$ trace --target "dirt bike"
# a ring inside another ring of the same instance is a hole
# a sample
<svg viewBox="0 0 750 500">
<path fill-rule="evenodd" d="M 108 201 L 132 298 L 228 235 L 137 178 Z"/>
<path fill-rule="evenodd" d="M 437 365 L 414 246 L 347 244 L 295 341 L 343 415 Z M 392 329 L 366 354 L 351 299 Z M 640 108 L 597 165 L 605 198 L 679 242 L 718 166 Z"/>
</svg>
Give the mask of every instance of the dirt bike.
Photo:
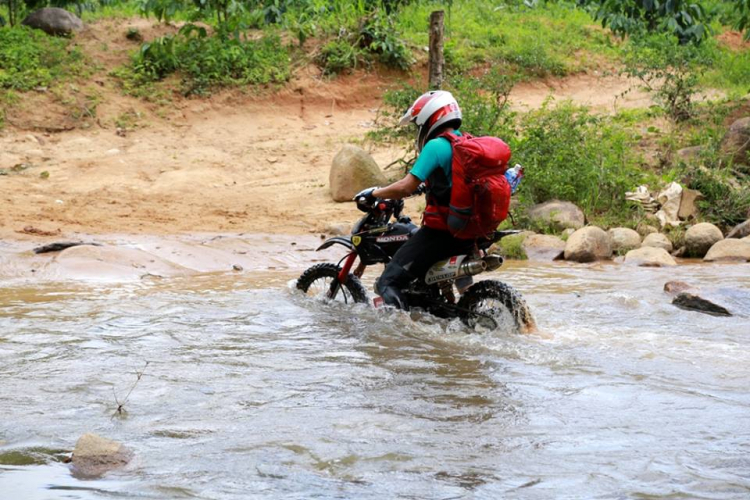
<svg viewBox="0 0 750 500">
<path fill-rule="evenodd" d="M 423 277 L 413 280 L 402 293 L 411 309 L 418 308 L 440 318 L 458 318 L 472 329 L 478 327 L 493 330 L 499 327 L 502 317 L 509 313 L 518 331 L 527 331 L 533 328 L 533 318 L 521 295 L 509 285 L 497 280 L 485 280 L 473 283 L 473 276 L 500 268 L 503 263 L 503 257 L 487 252 L 492 244 L 521 231 L 495 231 L 491 237 L 477 240 L 474 255 L 457 255 L 433 265 Z M 367 293 L 360 280 L 367 267 L 376 264 L 387 264 L 399 248 L 419 229 L 408 216 L 402 215 L 404 200 L 377 199 L 372 205 L 362 200 L 357 200 L 357 208 L 366 214 L 354 226 L 349 237 L 332 237 L 317 248 L 317 252 L 336 245 L 344 246 L 349 252 L 338 264 L 324 263 L 311 266 L 297 280 L 296 287 L 307 294 L 350 303 L 368 303 Z M 376 307 L 382 305 L 382 299 L 378 297 L 373 300 Z"/>
</svg>

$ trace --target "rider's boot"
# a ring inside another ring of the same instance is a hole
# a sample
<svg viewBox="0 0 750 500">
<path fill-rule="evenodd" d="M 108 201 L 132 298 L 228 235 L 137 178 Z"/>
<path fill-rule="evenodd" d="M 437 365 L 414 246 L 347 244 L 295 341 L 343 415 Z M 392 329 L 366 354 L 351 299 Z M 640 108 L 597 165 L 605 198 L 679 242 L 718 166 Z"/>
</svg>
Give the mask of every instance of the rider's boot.
<svg viewBox="0 0 750 500">
<path fill-rule="evenodd" d="M 413 278 L 411 274 L 399 264 L 392 261 L 386 267 L 383 273 L 376 283 L 376 289 L 385 304 L 404 310 L 408 310 L 409 306 L 405 298 L 401 293 L 401 289 L 407 285 Z"/>
</svg>

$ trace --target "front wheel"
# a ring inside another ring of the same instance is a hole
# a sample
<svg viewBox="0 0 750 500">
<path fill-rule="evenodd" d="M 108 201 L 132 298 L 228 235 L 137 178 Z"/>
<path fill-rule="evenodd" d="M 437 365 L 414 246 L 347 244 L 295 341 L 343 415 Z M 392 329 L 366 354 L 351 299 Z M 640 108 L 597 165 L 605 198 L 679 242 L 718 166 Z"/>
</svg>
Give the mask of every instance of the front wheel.
<svg viewBox="0 0 750 500">
<path fill-rule="evenodd" d="M 305 271 L 297 281 L 296 287 L 309 296 L 331 300 L 331 292 L 334 291 L 333 300 L 348 303 L 367 303 L 367 295 L 363 286 L 357 277 L 350 273 L 345 284 L 341 285 L 337 283 L 339 273 L 342 269 L 335 264 L 329 263 L 324 263 L 313 266 Z"/>
<path fill-rule="evenodd" d="M 529 309 L 520 293 L 507 284 L 493 280 L 485 280 L 477 283 L 470 287 L 462 296 L 457 305 L 460 309 L 460 319 L 468 326 L 473 329 L 479 326 L 491 330 L 495 330 L 506 321 L 511 322 L 518 331 L 525 333 L 533 330 L 535 324 Z"/>
</svg>

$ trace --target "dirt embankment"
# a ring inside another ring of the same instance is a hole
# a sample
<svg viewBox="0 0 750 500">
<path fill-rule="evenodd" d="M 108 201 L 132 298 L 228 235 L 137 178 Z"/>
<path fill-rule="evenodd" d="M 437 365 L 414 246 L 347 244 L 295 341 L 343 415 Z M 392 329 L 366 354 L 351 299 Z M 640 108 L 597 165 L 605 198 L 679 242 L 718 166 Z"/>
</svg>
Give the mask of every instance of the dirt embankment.
<svg viewBox="0 0 750 500">
<path fill-rule="evenodd" d="M 57 132 L 51 130 L 69 128 L 69 117 L 50 96 L 31 93 L 24 95 L 22 103 L 10 113 L 13 124 L 0 133 L 0 168 L 20 170 L 0 178 L 0 239 L 76 238 L 76 234 L 223 232 L 301 233 L 318 232 L 331 223 L 350 223 L 358 217 L 353 206 L 330 201 L 327 176 L 332 158 L 343 143 L 362 140 L 375 121 L 383 90 L 397 81 L 373 74 L 350 75 L 330 81 L 319 78 L 312 69 L 301 68 L 290 85 L 278 92 L 253 95 L 236 90 L 221 93 L 209 99 L 175 99 L 169 104 L 154 105 L 123 95 L 109 71 L 126 61 L 128 52 L 136 47 L 123 36 L 129 26 L 134 26 L 149 37 L 170 29 L 139 19 L 95 22 L 80 40 L 85 52 L 99 65 L 89 81 L 79 84 L 96 94 L 96 115 L 83 127 Z M 619 78 L 581 75 L 557 81 L 522 84 L 511 95 L 515 107 L 536 108 L 550 95 L 607 110 L 617 106 L 642 106 L 648 99 L 639 92 L 620 97 L 633 83 Z M 397 148 L 378 147 L 371 150 L 381 166 L 403 153 Z M 418 200 L 410 207 L 415 212 Z"/>
</svg>

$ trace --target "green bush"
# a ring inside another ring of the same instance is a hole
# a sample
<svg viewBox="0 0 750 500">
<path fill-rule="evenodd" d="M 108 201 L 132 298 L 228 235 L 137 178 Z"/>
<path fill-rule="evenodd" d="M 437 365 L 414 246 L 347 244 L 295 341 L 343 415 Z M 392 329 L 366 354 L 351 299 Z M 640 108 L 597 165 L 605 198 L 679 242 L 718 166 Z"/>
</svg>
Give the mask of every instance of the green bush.
<svg viewBox="0 0 750 500">
<path fill-rule="evenodd" d="M 182 79 L 183 92 L 187 95 L 205 93 L 215 86 L 280 83 L 288 80 L 290 74 L 289 57 L 286 49 L 282 48 L 280 38 L 275 35 L 267 35 L 257 40 L 242 40 L 238 38 L 228 38 L 216 35 L 210 37 L 203 28 L 188 25 L 176 35 L 169 35 L 145 44 L 135 56 L 132 65 L 133 73 L 144 83 L 162 79 L 171 73 L 180 72 Z"/>
<path fill-rule="evenodd" d="M 413 62 L 413 58 L 405 43 L 401 40 L 395 27 L 393 17 L 377 10 L 362 20 L 359 32 L 359 46 L 368 52 L 377 55 L 381 62 L 388 66 L 403 70 L 407 70 Z"/>
<path fill-rule="evenodd" d="M 640 184 L 643 174 L 637 166 L 639 160 L 634 151 L 634 137 L 608 117 L 592 115 L 584 108 L 566 102 L 551 109 L 547 103 L 540 109 L 522 116 L 519 122 L 521 129 L 521 138 L 511 142 L 515 160 L 525 166 L 525 177 L 520 191 L 527 202 L 537 203 L 553 199 L 567 200 L 576 203 L 589 215 L 613 211 L 625 217 L 628 209 L 624 196 L 625 192 Z"/>
<path fill-rule="evenodd" d="M 329 42 L 322 47 L 320 52 L 316 57 L 316 62 L 322 70 L 325 75 L 333 75 L 342 73 L 342 72 L 356 68 L 361 54 L 359 49 L 346 40 L 340 39 L 336 39 Z"/>
<path fill-rule="evenodd" d="M 713 61 L 713 54 L 692 44 L 680 45 L 678 40 L 670 35 L 655 35 L 647 37 L 640 37 L 631 39 L 625 49 L 625 73 L 629 76 L 639 79 L 647 90 L 653 93 L 658 103 L 663 107 L 666 114 L 675 121 L 683 121 L 691 117 L 694 111 L 693 97 L 698 92 L 700 78 Z"/>
<path fill-rule="evenodd" d="M 24 91 L 41 86 L 49 86 L 57 79 L 80 71 L 83 58 L 81 52 L 75 47 L 70 47 L 70 42 L 66 39 L 51 37 L 38 30 L 33 30 L 24 26 L 9 28 L 0 28 L 0 88 Z"/>
<path fill-rule="evenodd" d="M 747 220 L 750 216 L 750 186 L 747 181 L 739 182 L 732 169 L 728 167 L 721 167 L 717 165 L 710 165 L 714 168 L 695 167 L 688 171 L 685 179 L 689 188 L 699 190 L 705 199 L 697 202 L 701 214 L 705 219 L 726 229 Z"/>
</svg>

